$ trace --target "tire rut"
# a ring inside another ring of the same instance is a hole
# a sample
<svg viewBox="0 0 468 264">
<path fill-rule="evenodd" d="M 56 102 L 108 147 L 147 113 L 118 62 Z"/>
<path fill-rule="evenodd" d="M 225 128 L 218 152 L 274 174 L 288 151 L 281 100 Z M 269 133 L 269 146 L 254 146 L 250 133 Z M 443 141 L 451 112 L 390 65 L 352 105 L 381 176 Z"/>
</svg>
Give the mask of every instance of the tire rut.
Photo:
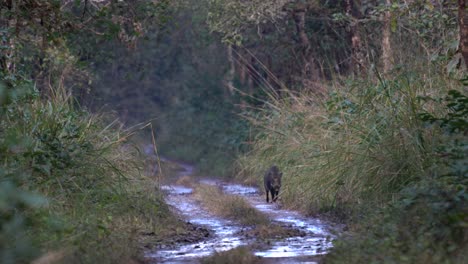
<svg viewBox="0 0 468 264">
<path fill-rule="evenodd" d="M 270 263 L 314 263 L 321 255 L 326 254 L 332 246 L 331 226 L 319 219 L 305 217 L 294 211 L 280 209 L 277 204 L 266 204 L 258 190 L 252 187 L 210 179 L 199 180 L 200 184 L 216 185 L 226 193 L 243 197 L 254 207 L 268 216 L 274 223 L 291 228 L 299 230 L 300 235 L 280 239 L 264 241 L 257 241 L 253 236 L 247 236 L 246 228 L 233 221 L 219 217 L 206 210 L 193 198 L 193 188 L 177 185 L 165 185 L 161 187 L 166 193 L 166 202 L 184 219 L 190 223 L 210 230 L 211 235 L 202 241 L 191 243 L 182 243 L 157 249 L 146 253 L 146 257 L 150 262 L 163 263 L 199 263 L 200 259 L 216 252 L 226 251 L 241 246 L 251 247 L 254 254 Z M 178 176 L 191 176 L 194 167 L 186 164 L 180 164 L 183 169 Z"/>
</svg>

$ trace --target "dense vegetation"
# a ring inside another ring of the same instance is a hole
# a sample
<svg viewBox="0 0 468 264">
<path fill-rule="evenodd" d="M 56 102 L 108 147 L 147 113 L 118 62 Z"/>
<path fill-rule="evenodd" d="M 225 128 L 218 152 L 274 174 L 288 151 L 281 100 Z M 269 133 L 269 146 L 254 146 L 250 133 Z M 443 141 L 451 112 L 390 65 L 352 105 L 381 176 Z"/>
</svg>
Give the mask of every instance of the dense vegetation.
<svg viewBox="0 0 468 264">
<path fill-rule="evenodd" d="M 284 204 L 314 214 L 331 213 L 337 220 L 355 224 L 353 231 L 345 241 L 339 241 L 329 260 L 348 263 L 360 263 L 384 260 L 391 262 L 437 262 L 442 260 L 462 262 L 466 248 L 466 215 L 467 205 L 466 186 L 467 182 L 466 125 L 467 97 L 452 89 L 448 97 L 443 90 L 431 93 L 441 93 L 444 100 L 433 101 L 416 98 L 415 94 L 427 92 L 427 86 L 409 85 L 419 81 L 408 76 L 401 76 L 397 79 L 368 86 L 365 92 L 348 91 L 349 87 L 341 87 L 322 104 L 305 95 L 278 102 L 254 121 L 264 129 L 257 140 L 252 151 L 239 161 L 242 172 L 240 176 L 260 183 L 262 177 L 251 179 L 252 175 L 260 175 L 269 164 L 278 164 L 284 171 L 284 190 L 281 195 Z M 444 86 L 450 85 L 448 79 Z"/>
<path fill-rule="evenodd" d="M 462 262 L 467 246 L 467 88 L 468 35 L 466 1 L 324 0 L 256 0 L 148 1 L 103 1 L 7 0 L 0 3 L 0 162 L 0 259 L 6 263 L 27 262 L 40 256 L 70 262 L 127 262 L 138 255 L 138 236 L 143 232 L 159 231 L 165 221 L 174 222 L 160 198 L 148 190 L 155 182 L 142 175 L 143 158 L 130 141 L 141 123 L 152 122 L 162 155 L 194 162 L 205 172 L 228 176 L 237 171 L 237 178 L 259 184 L 264 170 L 275 163 L 284 173 L 281 203 L 311 214 L 327 214 L 350 225 L 350 230 L 341 237 L 326 261 L 339 263 L 394 262 Z M 143 144 L 151 143 L 150 129 L 146 129 L 137 135 Z M 116 115 L 120 121 L 109 122 Z"/>
<path fill-rule="evenodd" d="M 258 129 L 250 152 L 238 159 L 238 178 L 261 185 L 261 176 L 271 164 L 277 164 L 284 172 L 284 187 L 280 196 L 284 205 L 313 214 L 327 214 L 347 223 L 351 228 L 336 241 L 336 246 L 325 260 L 331 263 L 446 263 L 462 263 L 467 249 L 467 178 L 468 172 L 467 143 L 467 127 L 466 64 L 462 61 L 465 40 L 463 23 L 457 28 L 456 3 L 389 1 L 383 3 L 368 1 L 251 1 L 227 1 L 213 1 L 220 12 L 211 21 L 213 27 L 224 34 L 226 41 L 234 44 L 251 43 L 257 37 L 248 32 L 255 27 L 259 33 L 274 25 L 285 33 L 280 36 L 272 34 L 261 35 L 259 42 L 269 38 L 282 40 L 291 24 L 295 24 L 295 40 L 297 52 L 302 52 L 302 60 L 296 73 L 297 80 L 281 79 L 286 86 L 300 85 L 302 89 L 284 89 L 282 85 L 273 84 L 263 88 L 270 93 L 270 99 L 265 105 L 244 115 Z M 282 70 L 267 66 L 277 76 L 282 77 Z M 462 16 L 468 11 L 460 3 L 458 16 Z M 225 13 L 235 18 L 226 21 Z"/>
<path fill-rule="evenodd" d="M 89 37 L 88 31 L 103 32 L 110 41 L 113 36 L 135 36 L 124 29 L 114 31 L 129 21 L 120 11 L 130 7 L 124 3 L 118 3 L 110 10 L 103 6 L 104 2 L 78 1 L 74 3 L 55 1 L 2 1 L 0 17 L 2 43 L 0 61 L 0 200 L 0 263 L 29 263 L 35 259 L 39 263 L 128 263 L 142 258 L 141 241 L 142 233 L 154 233 L 160 240 L 166 228 L 178 224 L 163 201 L 154 179 L 144 174 L 145 158 L 132 141 L 132 136 L 139 128 L 128 130 L 117 120 L 109 124 L 111 116 L 91 113 L 79 107 L 73 93 L 78 93 L 80 84 L 90 81 L 93 75 L 75 52 L 77 44 L 73 41 L 81 37 Z M 157 13 L 161 6 L 135 1 L 130 6 Z M 138 25 L 141 16 L 131 20 Z"/>
<path fill-rule="evenodd" d="M 104 263 L 127 262 L 134 258 L 140 258 L 138 237 L 144 232 L 157 231 L 161 222 L 170 221 L 170 215 L 160 196 L 156 195 L 154 179 L 141 174 L 143 167 L 143 158 L 136 149 L 127 142 L 130 132 L 121 130 L 118 125 L 104 127 L 105 122 L 101 116 L 89 114 L 72 106 L 71 101 L 43 101 L 38 98 L 38 94 L 31 91 L 2 108 L 1 129 L 1 160 L 2 164 L 1 179 L 1 263 L 17 263 L 26 262 L 47 252 L 43 257 L 49 261 L 63 261 L 67 263 L 92 263 L 99 261 Z"/>
<path fill-rule="evenodd" d="M 224 85 L 229 65 L 226 48 L 217 36 L 210 33 L 206 24 L 207 6 L 203 4 L 194 5 L 179 0 L 176 11 L 172 10 L 171 17 L 161 30 L 148 32 L 135 50 L 130 50 L 115 43 L 107 44 L 103 49 L 112 51 L 104 61 L 92 65 L 93 70 L 100 76 L 89 87 L 91 92 L 80 100 L 92 109 L 117 111 L 122 119 L 129 125 L 152 120 L 156 131 L 156 139 L 164 156 L 196 163 L 199 170 L 216 175 L 227 175 L 230 171 L 230 164 L 238 152 L 246 148 L 242 145 L 248 131 L 246 121 L 236 117 L 237 105 L 242 101 L 240 97 L 227 90 Z M 90 50 L 83 50 L 92 60 L 101 60 L 103 55 L 100 50 L 97 54 L 91 45 Z"/>
</svg>

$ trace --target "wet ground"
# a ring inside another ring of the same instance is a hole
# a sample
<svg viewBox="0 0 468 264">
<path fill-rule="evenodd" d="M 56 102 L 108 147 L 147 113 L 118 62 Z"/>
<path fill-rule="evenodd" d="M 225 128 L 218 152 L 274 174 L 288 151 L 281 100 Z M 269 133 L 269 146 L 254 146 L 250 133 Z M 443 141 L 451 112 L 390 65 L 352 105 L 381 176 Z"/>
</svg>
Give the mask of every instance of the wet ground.
<svg viewBox="0 0 468 264">
<path fill-rule="evenodd" d="M 167 192 L 166 200 L 184 219 L 192 224 L 199 225 L 209 230 L 212 234 L 204 240 L 194 243 L 185 243 L 166 248 L 151 251 L 146 254 L 147 259 L 156 263 L 198 263 L 200 258 L 208 256 L 216 252 L 229 250 L 239 246 L 252 246 L 252 250 L 255 255 L 261 257 L 269 263 L 316 263 L 319 256 L 325 254 L 332 246 L 332 235 L 328 224 L 318 219 L 304 217 L 300 213 L 279 208 L 278 204 L 267 204 L 257 188 L 209 179 L 204 179 L 199 183 L 219 186 L 225 193 L 244 197 L 250 204 L 260 211 L 268 215 L 273 222 L 302 231 L 300 235 L 271 241 L 258 248 L 259 241 L 243 232 L 245 228 L 230 220 L 218 217 L 205 210 L 193 197 L 193 188 L 177 185 L 165 185 L 161 188 Z M 193 170 L 192 166 L 181 164 L 183 170 L 179 173 L 179 177 L 191 175 Z"/>
</svg>

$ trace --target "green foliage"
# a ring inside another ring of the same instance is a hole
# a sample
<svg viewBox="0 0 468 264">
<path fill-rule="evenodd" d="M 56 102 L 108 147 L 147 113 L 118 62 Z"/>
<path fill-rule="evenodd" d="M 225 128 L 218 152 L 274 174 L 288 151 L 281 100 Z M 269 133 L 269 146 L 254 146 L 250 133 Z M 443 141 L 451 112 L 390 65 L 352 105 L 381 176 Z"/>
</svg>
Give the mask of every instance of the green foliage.
<svg viewBox="0 0 468 264">
<path fill-rule="evenodd" d="M 325 101 L 316 100 L 306 94 L 294 96 L 286 100 L 278 101 L 259 116 L 251 118 L 261 129 L 252 152 L 240 161 L 241 167 L 247 177 L 257 177 L 256 181 L 260 183 L 260 174 L 272 164 L 277 164 L 284 172 L 284 184 L 286 188 L 281 195 L 283 202 L 313 212 L 332 209 L 336 211 L 345 213 L 361 204 L 384 202 L 397 193 L 409 183 L 423 177 L 434 162 L 433 148 L 438 139 L 437 132 L 427 131 L 418 117 L 418 113 L 423 111 L 423 105 L 418 102 L 418 94 L 425 94 L 424 80 L 413 74 L 406 74 L 391 80 L 383 80 L 377 83 L 360 81 L 351 82 L 346 86 L 335 89 Z"/>
<path fill-rule="evenodd" d="M 28 145 L 28 140 L 11 132 L 8 127 L 5 127 L 0 134 L 0 152 L 3 166 L 0 169 L 0 260 L 4 263 L 11 263 L 24 262 L 38 255 L 38 248 L 32 243 L 32 239 L 27 234 L 27 226 L 37 221 L 31 216 L 25 212 L 29 210 L 40 210 L 41 207 L 47 206 L 47 200 L 42 196 L 28 190 L 21 188 L 22 180 L 30 177 L 30 173 L 13 166 L 6 166 L 3 161 L 6 157 L 5 154 L 11 154 Z M 8 111 L 8 104 L 11 100 L 15 100 L 24 95 L 29 94 L 17 85 L 14 90 L 6 86 L 3 81 L 0 81 L 0 123 L 3 127 L 5 120 L 5 115 Z M 18 84 L 20 82 L 9 82 Z"/>
<path fill-rule="evenodd" d="M 38 255 L 38 248 L 32 244 L 31 238 L 26 234 L 27 226 L 37 221 L 32 216 L 25 214 L 25 210 L 39 210 L 39 208 L 47 204 L 47 200 L 42 196 L 23 190 L 7 176 L 3 168 L 0 172 L 0 228 L 0 259 L 4 264 L 11 263 L 25 262 Z"/>
<path fill-rule="evenodd" d="M 369 216 L 364 217 L 363 222 L 357 225 L 354 236 L 337 242 L 335 250 L 327 258 L 327 263 L 361 263 L 365 262 L 404 263 L 464 263 L 465 254 L 468 244 L 467 236 L 468 218 L 468 170 L 468 159 L 466 153 L 468 142 L 465 135 L 467 127 L 466 123 L 467 97 L 457 90 L 450 90 L 446 99 L 446 116 L 437 117 L 427 112 L 421 114 L 421 119 L 426 122 L 434 124 L 445 130 L 446 135 L 437 147 L 439 154 L 443 154 L 441 159 L 437 162 L 427 176 L 421 180 L 411 184 L 400 192 L 399 199 L 390 203 L 385 207 L 375 212 L 368 212 Z"/>
<path fill-rule="evenodd" d="M 282 0 L 266 1 L 256 0 L 252 1 L 224 0 L 208 0 L 207 3 L 210 8 L 207 18 L 211 30 L 222 33 L 224 41 L 237 45 L 241 45 L 245 36 L 245 31 L 250 26 L 256 26 L 270 22 L 274 22 L 283 16 L 285 16 L 284 8 L 287 4 L 293 2 L 290 0 Z"/>
<path fill-rule="evenodd" d="M 66 95 L 71 93 L 71 87 L 77 84 L 83 86 L 90 81 L 90 74 L 83 68 L 85 60 L 77 50 L 83 43 L 82 39 L 91 40 L 94 45 L 111 40 L 117 40 L 130 48 L 134 48 L 139 38 L 144 36 L 148 27 L 160 27 L 170 19 L 166 12 L 170 4 L 168 0 L 154 1 L 90 1 L 86 0 L 66 1 L 45 0 L 36 2 L 17 0 L 15 1 L 3 1 L 0 5 L 0 24 L 2 29 L 0 35 L 2 42 L 0 57 L 0 72 L 6 76 L 22 75 L 34 79 L 36 87 L 40 90 L 43 96 L 56 97 L 53 93 L 58 91 L 57 86 L 66 91 Z M 4 78 L 5 83 L 10 86 L 10 79 Z M 72 85 L 68 83 L 77 83 Z"/>
<path fill-rule="evenodd" d="M 446 129 L 448 133 L 465 133 L 468 128 L 468 123 L 467 119 L 468 113 L 468 98 L 459 91 L 455 90 L 448 91 L 448 96 L 445 98 L 446 106 L 449 111 L 446 116 L 438 118 L 429 113 L 424 113 L 420 114 L 421 120 L 428 122 L 432 124 L 438 124 L 442 128 Z"/>
<path fill-rule="evenodd" d="M 13 100 L 8 104 L 3 105 L 0 123 L 0 161 L 2 165 L 0 171 L 0 249 L 2 263 L 28 262 L 42 254 L 57 252 L 57 256 L 66 263 L 125 262 L 139 255 L 138 234 L 143 231 L 157 230 L 157 225 L 171 217 L 168 210 L 161 197 L 154 193 L 154 185 L 148 177 L 141 175 L 142 159 L 138 152 L 127 143 L 129 134 L 111 126 L 104 127 L 102 117 L 75 109 L 69 101 L 44 102 L 33 95 Z"/>
<path fill-rule="evenodd" d="M 99 77 L 92 85 L 91 93 L 80 98 L 83 103 L 94 109 L 101 109 L 103 105 L 107 105 L 106 109 L 117 111 L 125 123 L 131 124 L 153 120 L 157 142 L 164 156 L 196 163 L 199 170 L 217 175 L 228 175 L 230 165 L 236 154 L 244 147 L 242 144 L 248 132 L 247 123 L 235 114 L 240 110 L 234 105 L 244 100 L 237 94 L 231 95 L 224 84 L 224 76 L 228 68 L 226 53 L 226 47 L 219 43 L 219 38 L 210 34 L 205 24 L 206 7 L 200 5 L 189 5 L 179 7 L 172 21 L 168 22 L 163 32 L 152 31 L 147 33 L 147 41 L 141 41 L 138 50 L 128 50 L 113 43 L 105 44 L 113 52 L 102 61 L 102 54 L 98 54 L 92 59 L 98 61 L 93 69 Z"/>
</svg>

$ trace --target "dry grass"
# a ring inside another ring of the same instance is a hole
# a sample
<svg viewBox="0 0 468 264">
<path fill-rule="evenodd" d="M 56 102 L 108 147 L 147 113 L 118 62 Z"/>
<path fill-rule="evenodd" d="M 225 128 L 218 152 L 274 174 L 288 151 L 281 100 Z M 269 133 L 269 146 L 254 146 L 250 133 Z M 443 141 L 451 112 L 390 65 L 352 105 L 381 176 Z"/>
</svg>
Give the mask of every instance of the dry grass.
<svg viewBox="0 0 468 264">
<path fill-rule="evenodd" d="M 176 184 L 181 185 L 188 187 L 193 187 L 194 185 L 194 183 L 192 177 L 188 176 L 184 176 L 180 178 L 176 181 Z"/>
<path fill-rule="evenodd" d="M 430 102 L 424 103 L 417 98 L 421 96 L 439 94 L 445 91 L 427 90 L 427 80 L 408 80 L 415 77 L 399 76 L 399 78 L 377 82 L 359 82 L 349 84 L 345 87 L 329 88 L 334 91 L 324 101 L 308 94 L 292 94 L 286 99 L 273 101 L 264 109 L 260 109 L 261 114 L 256 114 L 246 117 L 261 131 L 250 153 L 238 159 L 238 179 L 247 182 L 255 181 L 261 187 L 263 173 L 272 164 L 277 164 L 284 173 L 282 193 L 282 201 L 285 206 L 301 209 L 308 213 L 316 213 L 320 210 L 339 209 L 335 211 L 352 210 L 354 206 L 370 201 L 378 203 L 389 199 L 410 181 L 429 174 L 426 170 L 434 162 L 433 151 L 439 137 L 434 131 L 426 130 L 417 114 L 427 110 L 439 111 Z M 453 85 L 447 81 L 444 88 Z"/>
<path fill-rule="evenodd" d="M 302 231 L 292 228 L 279 225 L 271 222 L 268 216 L 256 209 L 243 198 L 239 196 L 225 194 L 216 186 L 200 184 L 195 188 L 195 198 L 207 207 L 209 211 L 214 213 L 217 215 L 234 220 L 244 225 L 254 227 L 250 229 L 245 229 L 242 231 L 242 235 L 251 238 L 263 240 L 266 239 L 275 239 L 305 235 Z"/>
<path fill-rule="evenodd" d="M 220 216 L 235 220 L 244 225 L 260 225 L 269 223 L 268 217 L 254 208 L 243 198 L 238 196 L 225 194 L 216 186 L 201 184 L 195 188 L 195 197 L 207 207 L 209 211 L 214 213 Z"/>
</svg>

